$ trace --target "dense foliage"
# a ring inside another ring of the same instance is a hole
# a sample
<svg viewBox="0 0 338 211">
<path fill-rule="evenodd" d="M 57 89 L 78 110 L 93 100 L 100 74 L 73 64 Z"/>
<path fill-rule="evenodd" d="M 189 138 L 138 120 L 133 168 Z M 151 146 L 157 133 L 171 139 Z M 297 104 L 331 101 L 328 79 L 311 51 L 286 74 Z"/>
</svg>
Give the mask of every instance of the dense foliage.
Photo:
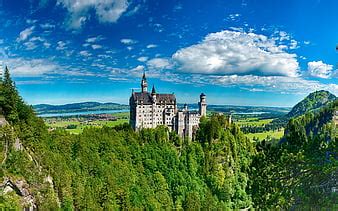
<svg viewBox="0 0 338 211">
<path fill-rule="evenodd" d="M 333 190 L 337 187 L 338 165 L 338 160 L 337 131 L 335 131 L 335 126 L 332 122 L 333 114 L 338 106 L 337 100 L 315 113 L 310 112 L 297 118 L 290 120 L 285 130 L 285 137 L 278 143 L 268 143 L 264 141 L 256 145 L 258 152 L 253 161 L 251 179 L 251 191 L 254 204 L 259 208 L 265 208 L 270 209 L 278 207 L 283 208 L 305 209 L 316 208 L 338 208 L 337 197 L 337 193 Z"/>
<path fill-rule="evenodd" d="M 229 123 L 223 115 L 217 115 L 202 119 L 194 140 L 183 140 L 165 127 L 161 127 L 134 132 L 128 124 L 110 128 L 86 128 L 80 135 L 72 135 L 63 130 L 52 131 L 48 132 L 42 120 L 35 115 L 31 107 L 24 104 L 6 70 L 5 77 L 0 89 L 2 98 L 0 105 L 6 118 L 11 124 L 0 128 L 0 146 L 5 155 L 0 157 L 6 161 L 1 164 L 0 177 L 23 178 L 30 186 L 30 190 L 36 197 L 36 202 L 41 210 L 60 207 L 66 209 L 108 210 L 121 208 L 132 209 L 188 209 L 192 210 L 205 209 L 218 209 L 225 210 L 251 208 L 267 209 L 284 208 L 308 208 L 312 206 L 331 208 L 335 207 L 336 195 L 331 190 L 337 170 L 337 146 L 331 122 L 333 110 L 337 104 L 332 104 L 316 114 L 310 113 L 290 121 L 286 129 L 286 134 L 282 141 L 253 143 L 246 138 L 237 125 Z M 0 207 L 21 207 L 20 198 L 12 194 L 0 195 Z M 15 140 L 21 140 L 24 150 L 13 150 Z M 47 183 L 45 178 L 52 178 L 52 184 Z"/>
<path fill-rule="evenodd" d="M 45 158 L 47 160 L 45 168 L 49 169 L 54 179 L 55 186 L 64 208 L 71 207 L 80 209 L 117 208 L 148 208 L 152 209 L 167 208 L 185 208 L 189 209 L 209 208 L 243 208 L 251 206 L 251 201 L 245 190 L 247 186 L 248 177 L 247 173 L 250 163 L 250 156 L 253 151 L 252 144 L 245 139 L 243 135 L 238 132 L 235 125 L 228 129 L 219 130 L 218 135 L 212 138 L 212 143 L 185 142 L 181 143 L 178 137 L 173 133 L 169 134 L 166 128 L 148 129 L 135 134 L 127 125 L 115 128 L 87 129 L 80 135 L 70 135 L 62 131 L 57 131 L 46 141 Z M 205 127 L 210 127 L 216 120 L 205 120 Z M 225 160 L 224 154 L 229 155 Z M 246 144 L 241 144 L 242 140 Z"/>
<path fill-rule="evenodd" d="M 241 131 L 242 131 L 247 134 L 248 133 L 260 133 L 270 131 L 276 131 L 281 130 L 284 128 L 281 125 L 268 123 L 262 126 L 252 125 L 245 125 L 241 127 Z"/>
</svg>

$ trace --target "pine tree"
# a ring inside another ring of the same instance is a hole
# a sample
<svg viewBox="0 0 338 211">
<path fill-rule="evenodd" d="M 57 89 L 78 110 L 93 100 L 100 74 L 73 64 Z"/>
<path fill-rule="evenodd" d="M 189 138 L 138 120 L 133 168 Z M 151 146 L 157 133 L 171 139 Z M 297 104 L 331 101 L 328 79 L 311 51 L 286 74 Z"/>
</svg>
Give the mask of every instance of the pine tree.
<svg viewBox="0 0 338 211">
<path fill-rule="evenodd" d="M 11 122 L 16 122 L 18 119 L 17 105 L 20 100 L 20 98 L 17 91 L 15 87 L 15 85 L 10 76 L 9 70 L 8 69 L 6 65 L 4 75 L 2 92 L 3 96 L 3 100 L 2 104 L 3 112 L 7 120 Z"/>
</svg>

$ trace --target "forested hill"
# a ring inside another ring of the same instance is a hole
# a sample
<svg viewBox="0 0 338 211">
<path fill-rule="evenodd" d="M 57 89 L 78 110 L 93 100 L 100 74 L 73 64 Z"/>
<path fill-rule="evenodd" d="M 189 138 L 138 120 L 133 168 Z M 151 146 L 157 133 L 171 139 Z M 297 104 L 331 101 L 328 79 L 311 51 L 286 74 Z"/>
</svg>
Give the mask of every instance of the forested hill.
<svg viewBox="0 0 338 211">
<path fill-rule="evenodd" d="M 36 112 L 40 114 L 57 113 L 76 112 L 87 111 L 108 110 L 122 110 L 129 109 L 129 107 L 130 106 L 116 103 L 109 103 L 89 102 L 83 102 L 81 103 L 76 103 L 61 105 L 60 105 L 38 104 L 33 106 Z"/>
<path fill-rule="evenodd" d="M 236 125 L 229 125 L 224 116 L 216 116 L 203 120 L 194 140 L 182 140 L 174 132 L 169 133 L 167 128 L 146 129 L 135 133 L 128 124 L 112 128 L 105 127 L 100 129 L 96 128 L 85 129 L 81 135 L 72 135 L 62 130 L 48 132 L 41 119 L 37 118 L 31 108 L 25 105 L 19 96 L 6 69 L 4 82 L 1 91 L 6 100 L 0 104 L 4 111 L 5 118 L 9 121 L 9 125 L 1 127 L 1 148 L 3 152 L 1 168 L 1 180 L 8 181 L 12 184 L 25 184 L 26 190 L 4 194 L 0 194 L 0 207 L 20 208 L 34 205 L 23 203 L 22 192 L 31 192 L 33 204 L 43 210 L 62 208 L 66 210 L 75 210 L 156 209 L 222 209 L 220 210 L 247 208 L 253 206 L 250 195 L 246 190 L 248 186 L 249 171 L 252 157 L 255 153 L 255 147 L 244 135 Z M 22 143 L 22 148 L 17 146 L 16 142 Z M 0 185 L 3 189 L 7 182 Z"/>
<path fill-rule="evenodd" d="M 269 124 L 279 127 L 285 127 L 291 118 L 295 118 L 304 114 L 311 111 L 317 111 L 329 104 L 337 99 L 336 96 L 329 92 L 328 91 L 320 90 L 321 91 L 316 91 L 310 94 L 292 108 L 290 112 L 285 115 L 275 119 Z"/>
<path fill-rule="evenodd" d="M 78 135 L 72 135 L 63 130 L 48 131 L 43 121 L 35 115 L 33 109 L 25 104 L 19 95 L 6 67 L 4 80 L 0 82 L 0 107 L 8 123 L 0 126 L 0 148 L 1 152 L 0 185 L 0 209 L 21 209 L 25 207 L 36 207 L 42 210 L 97 210 L 142 209 L 158 210 L 162 209 L 211 210 L 233 210 L 255 208 L 264 210 L 293 209 L 307 210 L 311 208 L 337 209 L 337 196 L 332 190 L 337 164 L 336 154 L 337 150 L 336 140 L 333 135 L 333 123 L 326 118 L 325 111 L 291 120 L 286 128 L 285 143 L 252 142 L 245 137 L 236 124 L 229 124 L 223 115 L 214 115 L 208 119 L 203 118 L 193 140 L 181 139 L 173 132 L 169 132 L 167 128 L 145 129 L 138 132 L 133 131 L 128 124 L 115 127 L 88 128 Z M 330 103 L 329 113 L 337 108 Z"/>
<path fill-rule="evenodd" d="M 338 109 L 338 98 L 315 112 L 308 112 L 303 115 L 297 117 L 290 120 L 285 130 L 285 139 L 293 144 L 297 143 L 301 144 L 306 143 L 308 139 L 312 139 L 317 136 L 321 134 L 327 136 L 331 135 L 330 133 L 326 134 L 322 134 L 323 130 L 329 129 L 326 127 L 330 126 L 333 131 L 335 129 L 334 124 L 332 121 L 335 113 Z M 334 139 L 336 136 L 330 137 L 325 137 L 324 140 Z M 297 135 L 293 134 L 297 131 Z"/>
<path fill-rule="evenodd" d="M 319 210 L 323 209 L 334 210 L 338 210 L 338 195 L 336 191 L 337 187 L 338 167 L 338 134 L 336 126 L 333 120 L 334 112 L 338 110 L 338 99 L 315 112 L 311 111 L 296 118 L 292 118 L 287 125 L 285 129 L 285 134 L 282 140 L 279 144 L 270 143 L 263 141 L 257 144 L 258 153 L 254 158 L 252 167 L 251 180 L 255 182 L 251 186 L 253 201 L 260 208 L 268 208 L 273 209 L 279 204 L 297 210 L 310 210 L 314 209 Z M 276 202 L 277 198 L 280 201 Z"/>
<path fill-rule="evenodd" d="M 310 94 L 305 98 L 293 107 L 291 111 L 285 116 L 289 118 L 290 118 L 299 116 L 305 114 L 306 112 L 318 109 L 328 104 L 328 103 L 333 102 L 336 98 L 336 96 L 331 93 L 327 91 L 321 90 L 322 91 L 317 91 Z"/>
</svg>

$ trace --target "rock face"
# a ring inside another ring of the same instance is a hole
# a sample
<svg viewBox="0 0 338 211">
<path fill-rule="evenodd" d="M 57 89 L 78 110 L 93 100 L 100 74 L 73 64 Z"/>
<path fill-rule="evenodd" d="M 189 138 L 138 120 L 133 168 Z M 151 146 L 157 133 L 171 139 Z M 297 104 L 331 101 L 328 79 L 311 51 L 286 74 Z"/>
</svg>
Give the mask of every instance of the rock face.
<svg viewBox="0 0 338 211">
<path fill-rule="evenodd" d="M 23 150 L 23 146 L 22 143 L 21 143 L 19 138 L 16 138 L 14 143 L 13 146 L 13 147 L 15 151 L 19 151 Z"/>
<path fill-rule="evenodd" d="M 0 115 L 0 127 L 1 127 L 8 124 L 8 123 L 5 118 Z"/>
<path fill-rule="evenodd" d="M 1 194 L 7 194 L 14 191 L 21 199 L 20 202 L 25 209 L 26 210 L 37 210 L 37 207 L 35 198 L 30 192 L 28 183 L 24 180 L 17 180 L 13 182 L 10 178 L 4 178 L 4 180 L 1 184 L 0 182 L 0 190 Z"/>
</svg>

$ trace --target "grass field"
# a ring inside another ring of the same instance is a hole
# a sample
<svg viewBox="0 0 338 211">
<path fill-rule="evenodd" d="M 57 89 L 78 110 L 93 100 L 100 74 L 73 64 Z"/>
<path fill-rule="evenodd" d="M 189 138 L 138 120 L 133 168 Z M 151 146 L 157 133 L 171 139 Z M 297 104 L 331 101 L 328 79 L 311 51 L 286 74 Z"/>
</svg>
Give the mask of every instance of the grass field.
<svg viewBox="0 0 338 211">
<path fill-rule="evenodd" d="M 268 137 L 269 135 L 272 139 L 273 138 L 279 139 L 282 138 L 284 134 L 284 130 L 281 130 L 277 131 L 268 131 L 260 133 L 254 133 L 244 134 L 251 140 L 255 139 L 253 138 L 255 137 L 259 139 L 257 140 L 262 140 Z"/>
<path fill-rule="evenodd" d="M 240 126 L 262 126 L 271 122 L 274 119 L 261 119 L 253 117 L 251 118 L 246 118 L 240 119 L 235 122 L 237 124 Z"/>
<path fill-rule="evenodd" d="M 239 119 L 236 121 L 234 122 L 237 124 L 241 127 L 250 126 L 256 127 L 260 127 L 265 125 L 273 121 L 273 119 L 261 119 L 254 117 L 248 117 L 250 118 L 245 118 Z M 269 135 L 271 138 L 280 139 L 284 134 L 284 129 L 280 129 L 282 130 L 268 131 L 267 131 L 259 133 L 249 133 L 245 135 L 251 140 L 255 139 L 254 138 L 254 137 L 258 139 L 258 140 L 262 140 L 268 137 Z"/>
<path fill-rule="evenodd" d="M 89 127 L 97 127 L 99 128 L 105 126 L 112 127 L 129 122 L 129 113 L 117 113 L 113 115 L 118 118 L 117 119 L 116 121 L 96 120 L 92 121 L 87 121 L 83 119 L 79 120 L 75 120 L 72 118 L 68 119 L 70 120 L 64 119 L 46 120 L 46 125 L 51 129 L 63 128 L 64 129 L 69 132 L 73 134 L 78 134 L 82 132 L 84 128 Z M 72 129 L 68 129 L 67 127 L 71 125 L 77 127 Z"/>
</svg>

